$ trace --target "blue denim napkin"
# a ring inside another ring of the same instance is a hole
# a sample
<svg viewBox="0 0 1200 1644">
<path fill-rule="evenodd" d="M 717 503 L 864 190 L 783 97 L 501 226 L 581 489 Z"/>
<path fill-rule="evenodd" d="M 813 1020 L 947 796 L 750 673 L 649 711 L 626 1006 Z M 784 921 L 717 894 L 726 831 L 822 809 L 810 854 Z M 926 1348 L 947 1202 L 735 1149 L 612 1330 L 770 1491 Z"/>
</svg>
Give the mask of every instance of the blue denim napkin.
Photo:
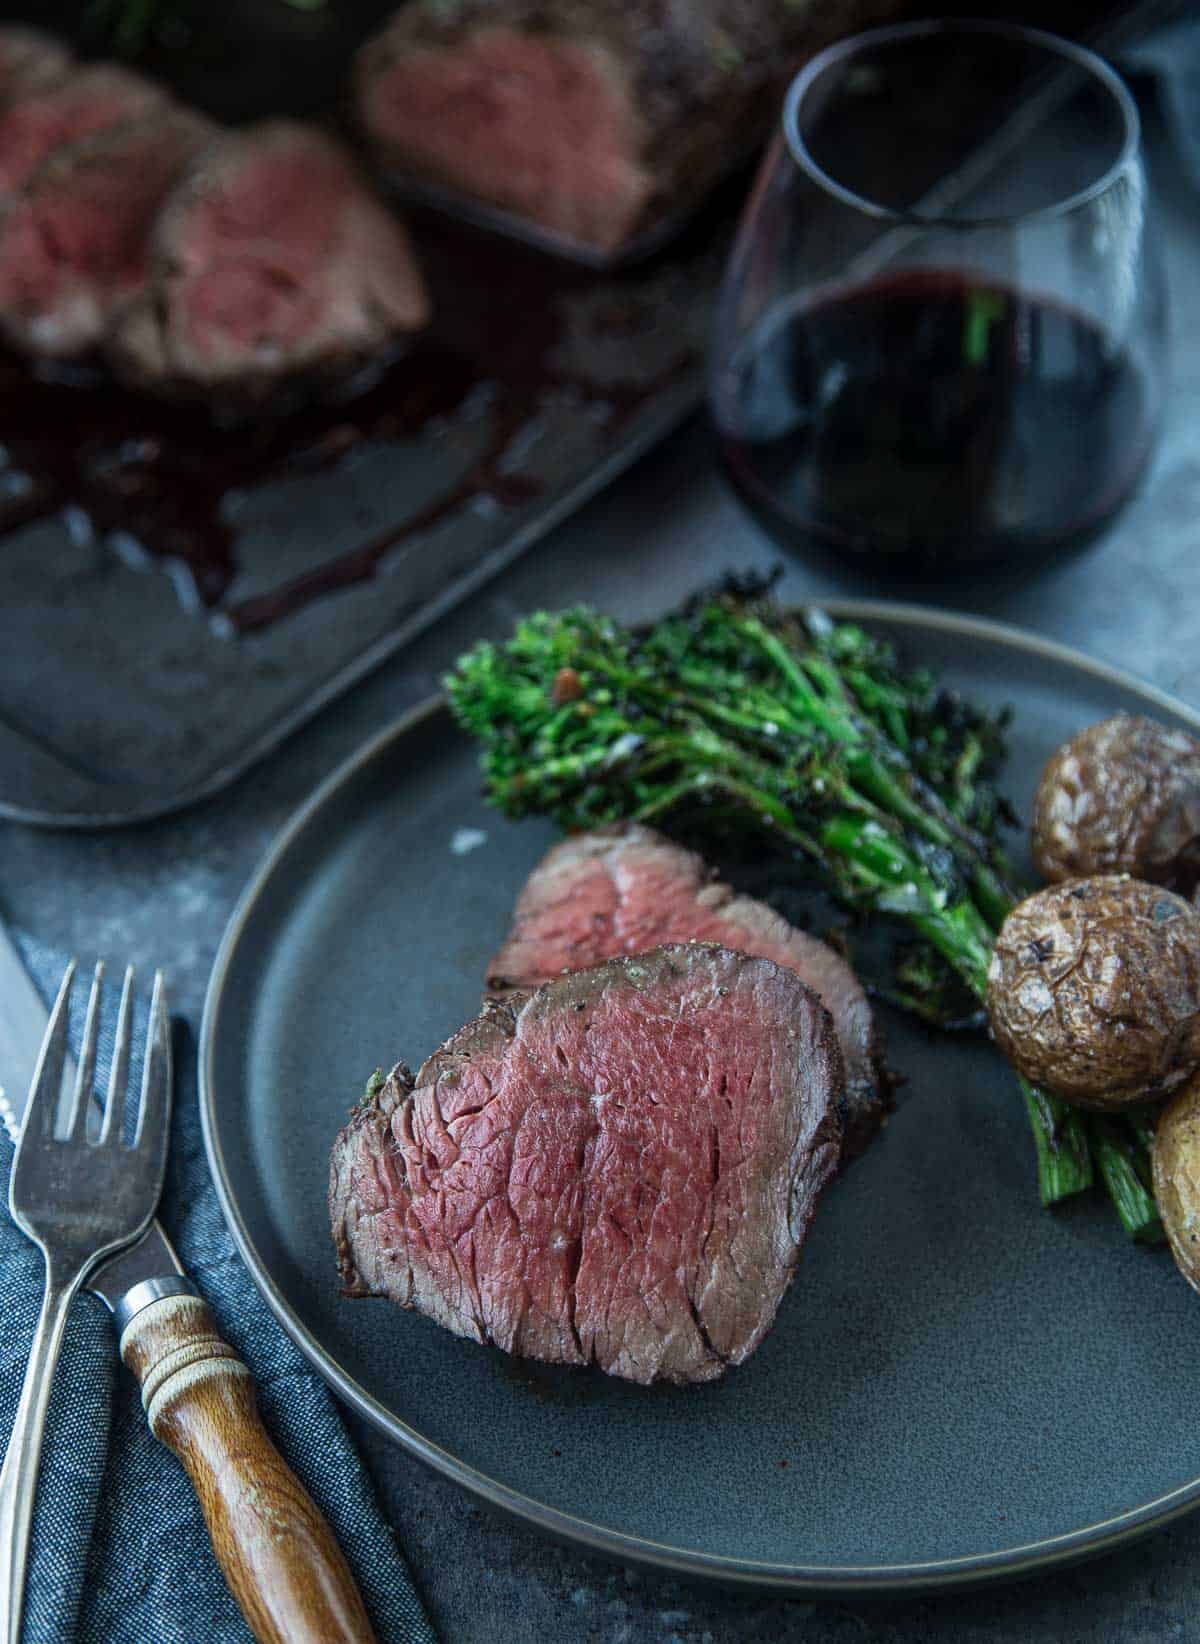
<svg viewBox="0 0 1200 1644">
<path fill-rule="evenodd" d="M 135 1379 L 117 1361 L 114 1329 L 101 1301 L 85 1294 L 71 1312 L 48 1420 L 26 1592 L 24 1644 L 247 1644 L 252 1637 L 215 1563 L 198 1506 L 182 1466 L 148 1431 Z M 328 1519 L 356 1576 L 381 1644 L 437 1644 L 406 1563 L 383 1516 L 329 1393 L 270 1315 L 234 1248 L 209 1179 L 200 1133 L 194 1061 L 187 1032 L 175 1034 L 175 1107 L 171 1156 L 160 1215 L 187 1268 L 215 1314 L 222 1331 L 253 1371 L 264 1420 L 279 1447 Z M 0 1210 L 0 1441 L 10 1432 L 42 1292 L 42 1258 Z M 17 935 L 26 964 L 48 1000 L 58 991 L 64 960 Z M 0 1173 L 5 1193 L 13 1148 L 0 1126 Z M 120 978 L 109 980 L 106 1031 L 111 1036 Z M 106 1076 L 107 1045 L 101 1037 L 101 1086 Z M 82 1007 L 85 989 L 77 982 L 75 1004 Z M 139 1040 L 144 1036 L 145 1004 L 142 1000 Z M 72 1020 L 76 1035 L 83 1015 L 80 1007 Z"/>
</svg>

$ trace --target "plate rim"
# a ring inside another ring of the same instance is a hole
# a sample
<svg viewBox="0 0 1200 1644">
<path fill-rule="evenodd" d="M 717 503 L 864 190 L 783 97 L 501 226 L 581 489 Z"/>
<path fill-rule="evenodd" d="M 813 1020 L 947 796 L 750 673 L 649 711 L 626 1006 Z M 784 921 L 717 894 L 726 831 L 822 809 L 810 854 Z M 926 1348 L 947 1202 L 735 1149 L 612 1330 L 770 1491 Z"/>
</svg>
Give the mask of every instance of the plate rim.
<svg viewBox="0 0 1200 1644">
<path fill-rule="evenodd" d="M 198 1050 L 199 1107 L 205 1152 L 221 1210 L 239 1253 L 272 1314 L 311 1365 L 353 1410 L 407 1451 L 476 1496 L 547 1533 L 609 1557 L 683 1575 L 804 1595 L 857 1595 L 941 1590 L 1014 1578 L 1114 1549 L 1200 1505 L 1200 1476 L 1148 1501 L 1080 1528 L 1010 1548 L 941 1560 L 863 1565 L 812 1565 L 753 1560 L 683 1548 L 623 1532 L 547 1505 L 468 1464 L 409 1425 L 369 1392 L 307 1327 L 283 1295 L 252 1239 L 228 1171 L 220 1140 L 215 1060 L 221 1009 L 235 952 L 260 900 L 290 851 L 331 801 L 394 744 L 447 709 L 446 698 L 439 692 L 402 713 L 339 763 L 285 821 L 252 872 L 228 919 L 206 988 Z M 798 608 L 821 609 L 836 619 L 867 624 L 878 621 L 953 634 L 1051 661 L 1133 694 L 1200 732 L 1200 710 L 1124 669 L 1089 656 L 1074 647 L 1011 624 L 913 603 L 881 600 L 831 599 L 796 602 Z"/>
</svg>

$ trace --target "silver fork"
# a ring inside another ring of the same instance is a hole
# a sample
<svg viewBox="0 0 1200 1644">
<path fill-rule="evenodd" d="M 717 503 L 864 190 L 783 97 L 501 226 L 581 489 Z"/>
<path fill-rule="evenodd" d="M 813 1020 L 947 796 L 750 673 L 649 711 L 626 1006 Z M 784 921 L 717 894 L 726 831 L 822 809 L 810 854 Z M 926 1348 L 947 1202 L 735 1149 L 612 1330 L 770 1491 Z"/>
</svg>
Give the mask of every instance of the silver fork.
<svg viewBox="0 0 1200 1644">
<path fill-rule="evenodd" d="M 69 1003 L 76 966 L 73 960 L 64 977 L 42 1046 L 10 1180 L 10 1210 L 15 1223 L 42 1251 L 46 1267 L 45 1292 L 15 1421 L 0 1477 L 0 1641 L 7 1644 L 19 1639 L 28 1547 L 46 1412 L 68 1310 L 86 1276 L 101 1260 L 135 1240 L 149 1227 L 161 1192 L 168 1148 L 171 1078 L 168 1020 L 162 974 L 155 975 L 135 1138 L 129 1146 L 121 1139 L 132 1041 L 133 969 L 126 969 L 106 1104 L 97 1135 L 89 1137 L 89 1118 L 95 1083 L 103 966 L 97 965 L 90 995 L 83 1044 L 64 1136 L 55 1136 L 55 1119 L 67 1049 Z"/>
</svg>

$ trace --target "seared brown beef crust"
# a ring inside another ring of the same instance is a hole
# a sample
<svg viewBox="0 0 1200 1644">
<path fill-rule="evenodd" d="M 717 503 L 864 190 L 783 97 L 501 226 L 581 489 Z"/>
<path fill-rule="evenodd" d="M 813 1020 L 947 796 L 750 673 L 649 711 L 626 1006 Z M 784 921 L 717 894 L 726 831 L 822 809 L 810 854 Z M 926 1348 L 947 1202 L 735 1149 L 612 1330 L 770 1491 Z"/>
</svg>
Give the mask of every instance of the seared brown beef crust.
<svg viewBox="0 0 1200 1644">
<path fill-rule="evenodd" d="M 0 27 L 0 103 L 59 80 L 67 71 L 71 63 L 71 56 L 67 49 L 57 41 L 38 30 L 19 26 Z"/>
</svg>

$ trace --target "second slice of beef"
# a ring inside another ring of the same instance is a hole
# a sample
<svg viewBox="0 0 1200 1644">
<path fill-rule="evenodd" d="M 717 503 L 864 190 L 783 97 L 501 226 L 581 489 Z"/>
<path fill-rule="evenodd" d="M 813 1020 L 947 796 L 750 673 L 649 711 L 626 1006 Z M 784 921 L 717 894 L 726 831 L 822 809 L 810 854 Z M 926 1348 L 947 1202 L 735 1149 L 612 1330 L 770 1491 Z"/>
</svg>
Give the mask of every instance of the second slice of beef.
<svg viewBox="0 0 1200 1644">
<path fill-rule="evenodd" d="M 637 953 L 666 942 L 706 941 L 771 959 L 794 970 L 821 998 L 833 1017 L 845 1063 L 845 1151 L 848 1158 L 860 1154 L 874 1137 L 892 1103 L 894 1082 L 887 1068 L 868 997 L 851 967 L 830 946 L 794 927 L 764 903 L 739 895 L 718 880 L 703 859 L 644 826 L 628 824 L 575 835 L 551 849 L 529 878 L 518 901 L 510 935 L 487 969 L 488 987 L 496 994 L 509 988 L 528 989 L 566 971 L 577 971 L 618 955 Z"/>
<path fill-rule="evenodd" d="M 110 351 L 123 373 L 154 389 L 262 396 L 294 376 L 351 370 L 422 327 L 429 316 L 428 298 L 402 223 L 369 188 L 346 149 L 317 129 L 290 121 L 270 121 L 225 135 L 208 149 L 175 192 L 154 229 L 150 280 L 144 298 L 129 312 L 111 340 Z"/>
<path fill-rule="evenodd" d="M 666 947 L 555 981 L 530 994 L 492 1002 L 411 1076 L 402 1066 L 359 1106 L 332 1150 L 329 1209 L 343 1284 L 350 1294 L 383 1296 L 427 1314 L 458 1335 L 544 1361 L 598 1367 L 638 1383 L 709 1381 L 750 1355 L 769 1328 L 796 1264 L 810 1218 L 838 1162 L 840 1055 L 828 1012 L 793 972 L 769 961 L 698 944 Z"/>
</svg>

